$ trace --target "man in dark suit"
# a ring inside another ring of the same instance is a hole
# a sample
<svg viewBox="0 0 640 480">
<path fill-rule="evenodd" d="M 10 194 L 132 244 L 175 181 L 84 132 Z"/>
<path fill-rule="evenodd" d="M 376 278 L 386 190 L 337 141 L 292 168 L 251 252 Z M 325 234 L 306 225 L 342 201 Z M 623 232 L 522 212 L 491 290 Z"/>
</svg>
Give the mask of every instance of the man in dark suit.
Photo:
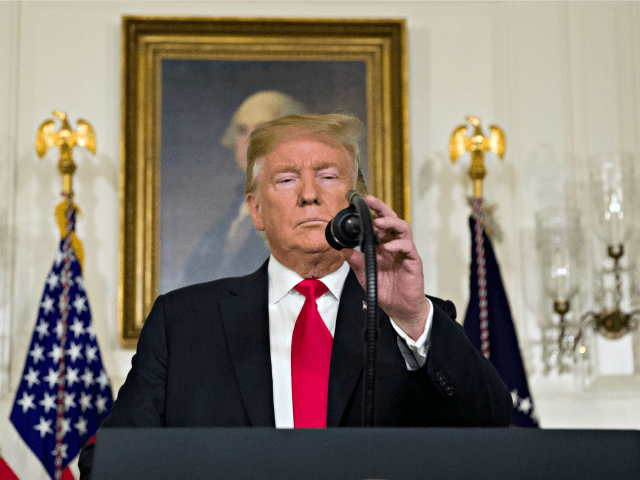
<svg viewBox="0 0 640 480">
<path fill-rule="evenodd" d="M 302 426 L 360 426 L 362 413 L 364 262 L 362 252 L 351 250 L 333 251 L 324 238 L 325 225 L 348 204 L 344 194 L 358 183 L 358 134 L 362 124 L 354 118 L 341 115 L 289 116 L 263 124 L 253 132 L 249 149 L 246 188 L 247 205 L 256 229 L 266 232 L 272 254 L 262 267 L 251 275 L 190 286 L 158 297 L 143 329 L 130 371 L 111 412 L 100 428 L 140 426 L 273 426 L 283 428 Z M 509 426 L 512 408 L 511 395 L 491 364 L 470 343 L 456 321 L 453 303 L 425 296 L 422 263 L 412 239 L 410 226 L 380 200 L 368 195 L 365 200 L 376 215 L 374 226 L 378 239 L 378 276 L 380 312 L 376 393 L 376 426 Z M 316 336 L 328 339 L 330 352 L 326 360 L 318 346 L 311 357 L 311 365 L 300 367 L 297 339 L 304 310 L 320 322 Z M 325 361 L 328 378 L 314 377 L 309 388 L 316 389 L 310 400 L 300 403 L 300 375 L 314 376 Z M 91 468 L 92 445 L 81 453 L 80 468 L 84 479 Z M 322 290 L 314 301 L 298 287 L 305 283 L 321 284 Z M 308 404 L 315 403 L 311 421 L 301 417 Z"/>
</svg>

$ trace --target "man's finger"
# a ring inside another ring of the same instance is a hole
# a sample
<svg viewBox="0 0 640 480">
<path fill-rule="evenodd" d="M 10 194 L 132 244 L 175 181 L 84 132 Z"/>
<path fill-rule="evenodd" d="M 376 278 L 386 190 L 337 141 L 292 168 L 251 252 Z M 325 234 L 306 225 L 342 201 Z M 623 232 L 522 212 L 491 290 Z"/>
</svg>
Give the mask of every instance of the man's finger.
<svg viewBox="0 0 640 480">
<path fill-rule="evenodd" d="M 385 203 L 381 200 L 369 194 L 365 199 L 370 209 L 374 211 L 378 214 L 378 217 L 397 217 L 397 214 Z"/>
<path fill-rule="evenodd" d="M 408 222 L 405 221 L 396 217 L 380 217 L 374 220 L 374 227 L 382 231 L 393 231 L 399 234 L 411 233 L 411 228 Z"/>
<path fill-rule="evenodd" d="M 418 252 L 417 251 L 414 244 L 411 240 L 405 239 L 396 239 L 380 245 L 381 248 L 390 253 L 404 253 L 411 257 L 413 257 L 414 252 Z"/>
</svg>

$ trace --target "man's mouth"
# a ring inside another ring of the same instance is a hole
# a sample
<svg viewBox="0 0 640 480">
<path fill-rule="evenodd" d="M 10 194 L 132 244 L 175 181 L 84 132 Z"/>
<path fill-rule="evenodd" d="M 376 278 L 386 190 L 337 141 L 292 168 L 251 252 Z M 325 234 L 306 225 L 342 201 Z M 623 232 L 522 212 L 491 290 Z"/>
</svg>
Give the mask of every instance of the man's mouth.
<svg viewBox="0 0 640 480">
<path fill-rule="evenodd" d="M 311 225 L 320 223 L 324 225 L 326 225 L 327 221 L 321 218 L 315 217 L 311 217 L 306 219 L 305 219 L 300 222 L 299 225 Z"/>
</svg>

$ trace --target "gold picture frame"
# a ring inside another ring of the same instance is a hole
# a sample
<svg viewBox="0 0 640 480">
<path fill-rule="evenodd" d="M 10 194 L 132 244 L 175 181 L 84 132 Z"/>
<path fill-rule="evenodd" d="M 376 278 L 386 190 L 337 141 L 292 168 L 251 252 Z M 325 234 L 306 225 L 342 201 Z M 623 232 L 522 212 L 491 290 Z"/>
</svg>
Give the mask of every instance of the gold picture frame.
<svg viewBox="0 0 640 480">
<path fill-rule="evenodd" d="M 159 293 L 160 259 L 160 218 L 162 209 L 160 192 L 162 131 L 163 61 L 176 60 L 218 62 L 339 62 L 362 62 L 366 95 L 366 141 L 369 191 L 386 202 L 403 218 L 410 219 L 410 186 L 407 91 L 406 38 L 404 19 L 305 19 L 255 18 L 157 17 L 124 16 L 122 23 L 122 37 L 121 208 L 119 294 L 119 341 L 126 348 L 134 348 L 146 317 Z"/>
</svg>

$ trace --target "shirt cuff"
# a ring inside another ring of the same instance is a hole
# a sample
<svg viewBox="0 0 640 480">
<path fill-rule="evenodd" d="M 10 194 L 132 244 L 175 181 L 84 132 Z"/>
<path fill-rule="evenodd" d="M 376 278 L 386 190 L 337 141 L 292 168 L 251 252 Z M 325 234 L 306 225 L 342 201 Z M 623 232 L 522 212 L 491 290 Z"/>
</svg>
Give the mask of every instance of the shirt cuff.
<svg viewBox="0 0 640 480">
<path fill-rule="evenodd" d="M 427 297 L 430 307 L 430 311 L 426 321 L 424 330 L 421 336 L 415 341 L 404 332 L 400 326 L 391 318 L 391 324 L 399 336 L 398 343 L 405 358 L 405 361 L 409 370 L 415 370 L 415 364 L 411 360 L 406 358 L 408 353 L 410 352 L 420 368 L 426 363 L 429 349 L 431 328 L 433 320 L 433 305 Z M 407 348 L 409 352 L 406 352 Z"/>
</svg>

